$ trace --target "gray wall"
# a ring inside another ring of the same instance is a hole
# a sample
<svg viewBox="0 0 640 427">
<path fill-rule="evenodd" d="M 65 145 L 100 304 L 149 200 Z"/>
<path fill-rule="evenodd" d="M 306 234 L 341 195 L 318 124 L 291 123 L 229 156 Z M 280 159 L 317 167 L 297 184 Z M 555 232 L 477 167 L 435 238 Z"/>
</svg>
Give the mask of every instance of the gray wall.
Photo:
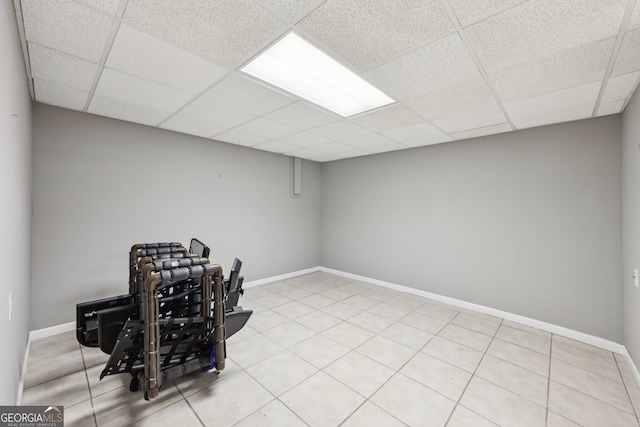
<svg viewBox="0 0 640 427">
<path fill-rule="evenodd" d="M 621 119 L 618 115 L 367 157 L 337 161 L 323 165 L 322 242 L 322 265 L 349 272 L 479 304 L 566 327 L 622 343 L 621 240 Z"/>
<path fill-rule="evenodd" d="M 320 260 L 319 251 L 321 184 L 319 163 L 303 162 L 303 198 L 290 198 L 290 161 L 287 157 L 153 128 L 38 104 L 34 108 L 33 243 L 32 328 L 37 329 L 75 320 L 75 303 L 126 293 L 128 276 L 128 252 L 132 244 L 140 242 L 177 241 L 188 244 L 191 237 L 198 237 L 212 248 L 212 260 L 228 270 L 234 257 L 242 259 L 245 280 L 249 281 L 317 266 Z"/>
<path fill-rule="evenodd" d="M 0 186 L 0 270 L 2 274 L 0 286 L 0 334 L 3 349 L 0 353 L 0 405 L 15 405 L 29 330 L 30 266 L 29 260 L 31 232 L 30 226 L 31 194 L 31 103 L 13 5 L 11 1 L 2 1 L 0 5 Z M 9 321 L 8 310 L 10 292 L 13 297 L 13 316 Z"/>
<path fill-rule="evenodd" d="M 623 193 L 623 264 L 624 316 L 624 332 L 625 344 L 635 362 L 636 366 L 640 366 L 640 289 L 635 287 L 632 279 L 634 268 L 640 269 L 640 94 L 637 90 L 623 114 L 622 132 L 623 140 L 623 163 L 622 167 Z"/>
</svg>

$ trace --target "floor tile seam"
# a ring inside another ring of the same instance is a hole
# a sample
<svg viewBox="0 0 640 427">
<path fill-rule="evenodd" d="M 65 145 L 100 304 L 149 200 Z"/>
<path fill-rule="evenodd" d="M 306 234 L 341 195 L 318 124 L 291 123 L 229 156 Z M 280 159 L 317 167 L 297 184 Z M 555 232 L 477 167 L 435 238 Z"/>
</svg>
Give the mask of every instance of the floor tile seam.
<svg viewBox="0 0 640 427">
<path fill-rule="evenodd" d="M 361 393 L 360 391 L 356 390 L 351 386 L 347 384 L 339 378 L 333 375 L 328 371 L 325 370 L 351 352 L 349 352 L 319 370 L 349 389 L 364 398 L 366 401 L 378 391 L 380 387 L 377 388 L 367 396 Z M 390 375 L 389 379 L 394 376 L 398 372 L 384 364 L 373 359 L 365 355 L 358 353 L 358 354 L 386 367 L 394 372 Z"/>
<path fill-rule="evenodd" d="M 480 311 L 469 308 L 462 308 L 458 313 L 475 318 L 484 322 L 494 324 L 498 326 L 502 325 L 505 320 L 503 317 L 496 316 L 484 313 Z"/>
<path fill-rule="evenodd" d="M 497 331 L 497 328 L 496 331 L 492 334 L 490 334 L 484 331 L 481 331 L 477 329 L 474 329 L 470 327 L 463 324 L 455 323 L 455 317 L 453 320 L 448 323 L 450 323 L 460 327 L 462 327 L 472 331 L 475 332 L 488 336 L 493 337 L 496 335 Z"/>
<path fill-rule="evenodd" d="M 97 415 L 95 411 L 95 407 L 94 405 L 93 398 L 94 398 L 89 379 L 89 372 L 88 374 L 89 367 L 87 367 L 87 364 L 85 360 L 85 356 L 81 349 L 81 356 L 83 360 L 84 371 L 87 384 L 87 386 L 89 394 L 89 399 L 91 407 L 93 419 L 94 419 L 95 426 L 98 426 Z"/>
<path fill-rule="evenodd" d="M 491 343 L 489 345 L 485 351 L 482 351 L 469 346 L 463 343 L 460 343 L 449 338 L 436 334 L 434 334 L 433 338 L 427 343 L 426 343 L 420 351 L 424 352 L 425 347 L 436 337 L 454 344 L 459 345 L 467 349 L 473 350 L 482 353 L 486 353 L 490 347 Z M 428 354 L 430 353 L 425 353 Z"/>
<path fill-rule="evenodd" d="M 458 405 L 464 406 L 466 408 L 461 402 L 464 396 L 467 391 L 470 384 L 476 376 L 477 371 L 479 367 L 487 353 L 486 353 L 488 349 L 496 338 L 495 335 L 483 353 L 474 370 L 469 378 L 458 399 L 455 403 L 454 407 L 447 420 L 445 426 L 449 423 L 450 420 Z M 488 420 L 492 422 L 494 420 Z M 445 339 L 447 338 L 441 337 Z"/>
<path fill-rule="evenodd" d="M 358 315 L 360 313 L 358 313 L 343 319 L 341 317 L 341 320 L 346 321 Z M 338 317 L 328 312 L 324 311 L 324 309 L 319 310 L 326 314 L 333 315 L 331 316 Z"/>
<path fill-rule="evenodd" d="M 233 426 L 235 426 L 246 419 L 275 401 L 277 401 L 283 405 L 286 408 L 304 424 L 308 426 L 309 426 L 309 423 L 308 423 L 296 412 L 283 401 L 278 397 L 276 397 L 276 398 L 270 401 L 258 409 L 232 425 Z M 282 392 L 281 397 L 283 393 Z"/>
<path fill-rule="evenodd" d="M 591 395 L 573 387 L 551 379 L 550 382 L 553 382 L 562 386 L 570 389 L 587 397 L 597 401 L 615 410 L 621 411 L 630 415 L 637 419 L 635 412 L 631 403 L 632 411 L 625 410 L 602 400 L 602 399 Z M 560 414 L 564 417 L 569 418 L 568 415 L 564 415 Z M 575 422 L 579 422 L 577 421 L 571 420 Z"/>
<path fill-rule="evenodd" d="M 496 336 L 495 339 L 510 344 L 515 345 L 526 350 L 532 351 L 536 353 L 537 354 L 541 355 L 550 359 L 551 357 L 551 351 L 549 351 L 549 354 L 545 353 L 539 351 L 525 346 L 519 343 L 507 340 L 503 338 Z"/>
<path fill-rule="evenodd" d="M 384 412 L 398 422 L 403 425 L 408 426 L 408 425 L 383 408 L 371 401 L 370 400 L 369 398 L 365 398 L 365 401 L 358 405 L 355 410 L 350 413 L 347 417 L 338 424 L 338 427 L 340 427 L 344 425 L 359 409 L 367 403 L 369 403 L 373 405 L 379 409 Z M 377 389 L 372 395 L 376 393 L 379 389 Z"/>
<path fill-rule="evenodd" d="M 453 415 L 458 407 L 462 407 L 471 412 L 477 416 L 498 427 L 500 427 L 497 423 L 471 409 L 459 402 L 456 402 L 456 403 L 449 417 L 443 427 L 449 426 L 448 425 L 450 421 L 453 416 Z"/>
<path fill-rule="evenodd" d="M 576 341 L 576 344 L 568 342 L 559 341 L 559 345 L 560 344 L 567 346 L 571 349 L 576 349 L 581 352 L 588 353 L 588 357 L 594 357 L 603 361 L 607 362 L 611 362 L 611 360 L 616 358 L 613 352 L 583 343 L 579 341 Z M 595 348 L 595 351 L 584 347 L 586 345 Z M 555 337 L 560 335 L 553 334 L 554 338 Z M 566 337 L 560 336 L 561 339 Z"/>
<path fill-rule="evenodd" d="M 614 354 L 614 359 L 619 373 L 622 380 L 623 386 L 631 407 L 635 416 L 637 421 L 640 422 L 640 417 L 631 397 L 631 395 L 628 388 L 621 370 L 619 361 L 618 360 Z M 634 381 L 634 386 L 635 384 L 635 379 Z"/>
<path fill-rule="evenodd" d="M 206 425 L 191 405 L 187 398 L 182 395 L 181 391 L 176 387 L 182 398 L 177 400 L 162 408 L 155 412 L 153 412 L 148 415 L 144 417 L 127 424 L 127 427 L 134 425 L 146 419 L 155 415 L 158 411 L 170 408 L 171 406 L 179 404 L 181 400 L 185 401 L 191 411 L 199 421 L 202 427 L 206 427 Z"/>
<path fill-rule="evenodd" d="M 419 353 L 425 345 L 433 339 L 436 335 L 428 333 L 428 332 L 420 330 L 416 328 L 413 328 L 418 330 L 427 334 L 432 335 L 428 340 L 426 343 L 421 345 L 420 348 L 412 347 L 409 345 L 391 337 L 386 336 L 381 334 L 376 334 L 384 338 L 390 339 L 396 343 L 400 344 L 418 351 Z M 387 331 L 386 330 L 388 329 L 395 324 L 395 323 L 386 328 L 381 332 Z"/>
<path fill-rule="evenodd" d="M 257 383 L 271 395 L 274 398 L 268 402 L 247 416 L 248 416 L 258 411 L 267 405 L 275 400 L 279 400 L 280 397 L 297 387 L 304 382 L 313 376 L 322 371 L 322 369 L 317 367 L 311 363 L 298 356 L 299 357 L 314 368 L 315 370 L 314 372 L 301 380 L 294 385 L 288 388 L 277 395 L 273 392 L 246 369 L 243 369 L 245 373 Z"/>
<path fill-rule="evenodd" d="M 525 367 L 519 365 L 513 362 L 493 355 L 486 352 L 486 356 L 492 357 L 517 368 L 524 369 L 522 370 L 528 371 L 527 372 L 546 379 L 548 380 L 548 376 L 544 375 L 541 374 Z M 483 377 L 481 378 L 491 381 L 486 378 Z"/>
<path fill-rule="evenodd" d="M 484 353 L 473 372 L 470 371 L 454 364 L 435 355 L 425 352 L 424 350 L 427 346 L 436 336 L 435 334 L 428 342 L 423 345 L 423 347 L 417 352 L 434 358 L 440 361 L 471 374 L 472 376 L 476 374 L 475 373 L 478 367 L 484 358 Z M 443 337 L 438 337 L 462 346 L 469 349 L 477 351 L 477 350 L 459 343 L 449 340 Z M 416 357 L 414 355 L 412 358 Z M 486 355 L 486 350 L 485 353 Z"/>
<path fill-rule="evenodd" d="M 472 349 L 482 353 L 486 353 L 486 352 L 490 346 L 493 341 L 493 338 L 486 347 L 482 350 L 478 349 L 479 348 L 472 347 L 464 343 L 457 341 L 452 338 L 449 338 L 440 334 L 443 330 L 444 328 L 434 335 L 441 338 L 446 339 L 455 343 Z"/>
<path fill-rule="evenodd" d="M 83 367 L 81 369 L 58 376 L 54 378 L 47 379 L 46 381 L 39 382 L 35 384 L 29 384 L 29 386 L 24 388 L 24 392 L 25 392 L 32 388 L 44 385 L 53 381 L 59 380 L 62 378 L 75 374 L 85 371 L 84 365 L 84 361 L 83 363 Z M 25 379 L 25 385 L 27 381 Z"/>
<path fill-rule="evenodd" d="M 578 365 L 571 361 L 558 357 L 551 355 L 550 360 L 550 365 L 552 360 L 557 360 L 572 366 L 589 372 L 604 378 L 620 383 L 624 385 L 624 382 L 616 362 L 616 370 L 620 375 L 620 379 L 615 379 L 603 374 L 602 373 L 586 367 Z"/>
<path fill-rule="evenodd" d="M 547 339 L 551 340 L 553 335 L 556 335 L 550 332 L 548 336 L 542 336 L 526 330 L 517 328 L 503 323 L 499 326 L 502 328 L 503 327 L 508 328 L 517 332 L 523 333 L 533 338 L 542 339 Z"/>
<path fill-rule="evenodd" d="M 599 379 L 596 381 L 612 382 L 620 385 L 626 389 L 626 384 L 624 383 L 624 379 L 619 371 L 621 380 L 619 381 L 611 378 L 598 372 L 574 364 L 561 359 L 551 357 L 551 360 L 555 360 L 566 364 L 574 368 L 584 371 L 589 374 L 595 375 Z M 560 380 L 556 382 L 561 382 Z"/>
<path fill-rule="evenodd" d="M 497 322 L 498 326 L 502 324 L 505 319 L 501 317 L 488 314 L 469 308 L 463 308 L 460 312 L 474 317 L 482 320 L 486 322 Z"/>
<path fill-rule="evenodd" d="M 54 358 L 61 357 L 69 353 L 80 351 L 81 353 L 81 348 L 78 343 L 78 347 L 74 349 L 52 354 L 42 353 L 39 352 L 37 356 L 32 355 L 33 351 L 31 348 L 28 361 L 31 363 L 33 362 L 38 363 Z M 60 335 L 62 334 L 57 334 Z"/>
<path fill-rule="evenodd" d="M 495 382 L 494 381 L 483 376 L 477 373 L 476 372 L 473 376 L 481 379 L 492 384 L 521 398 L 529 402 L 538 406 L 546 411 L 548 408 L 548 389 L 544 401 L 546 402 L 543 404 L 535 401 L 528 397 L 523 395 L 519 388 L 517 389 L 518 391 L 507 388 L 505 386 Z M 546 379 L 543 375 L 541 377 Z"/>
</svg>

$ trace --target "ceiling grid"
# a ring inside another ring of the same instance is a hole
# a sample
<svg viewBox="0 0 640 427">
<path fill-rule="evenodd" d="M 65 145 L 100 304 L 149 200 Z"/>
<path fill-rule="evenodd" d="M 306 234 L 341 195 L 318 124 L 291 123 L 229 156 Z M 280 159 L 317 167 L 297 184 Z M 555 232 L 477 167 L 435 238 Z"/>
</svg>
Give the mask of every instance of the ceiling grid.
<svg viewBox="0 0 640 427">
<path fill-rule="evenodd" d="M 390 2 L 383 0 L 223 0 L 212 2 L 187 0 L 14 0 L 30 87 L 34 101 L 319 162 L 417 147 L 622 112 L 640 80 L 640 1 L 632 0 L 417 0 Z M 392 105 L 345 118 L 242 73 L 243 66 L 290 32 L 298 34 L 396 101 Z"/>
</svg>

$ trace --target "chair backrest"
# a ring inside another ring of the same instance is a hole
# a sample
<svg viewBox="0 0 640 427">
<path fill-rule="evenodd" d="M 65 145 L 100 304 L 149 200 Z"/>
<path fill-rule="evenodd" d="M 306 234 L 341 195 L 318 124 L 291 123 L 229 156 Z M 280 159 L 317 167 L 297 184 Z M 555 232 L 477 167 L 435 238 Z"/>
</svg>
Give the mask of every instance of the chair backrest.
<svg viewBox="0 0 640 427">
<path fill-rule="evenodd" d="M 202 242 L 196 238 L 192 238 L 190 243 L 189 252 L 197 255 L 204 258 L 208 258 L 210 254 L 210 248 Z"/>
<path fill-rule="evenodd" d="M 236 292 L 238 285 L 238 280 L 240 276 L 240 271 L 242 266 L 242 262 L 237 258 L 235 258 L 232 265 L 229 276 L 228 282 L 227 289 L 226 288 L 227 293 L 231 293 Z"/>
</svg>

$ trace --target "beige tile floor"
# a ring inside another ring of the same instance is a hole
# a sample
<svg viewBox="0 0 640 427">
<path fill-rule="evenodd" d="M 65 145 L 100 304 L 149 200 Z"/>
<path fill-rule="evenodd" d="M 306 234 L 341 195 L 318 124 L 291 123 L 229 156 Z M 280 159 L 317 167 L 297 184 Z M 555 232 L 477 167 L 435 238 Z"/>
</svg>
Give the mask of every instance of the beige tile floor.
<svg viewBox="0 0 640 427">
<path fill-rule="evenodd" d="M 638 426 L 640 391 L 623 356 L 572 340 L 484 314 L 322 272 L 318 272 L 248 289 L 241 305 L 255 311 L 247 326 L 227 342 L 227 368 L 220 373 L 196 373 L 165 384 L 157 399 L 147 403 L 140 392 L 129 392 L 127 374 L 98 379 L 107 357 L 96 349 L 79 346 L 72 332 L 32 342 L 22 403 L 26 405 L 65 405 L 66 426 L 340 426 L 588 426 Z"/>
</svg>

